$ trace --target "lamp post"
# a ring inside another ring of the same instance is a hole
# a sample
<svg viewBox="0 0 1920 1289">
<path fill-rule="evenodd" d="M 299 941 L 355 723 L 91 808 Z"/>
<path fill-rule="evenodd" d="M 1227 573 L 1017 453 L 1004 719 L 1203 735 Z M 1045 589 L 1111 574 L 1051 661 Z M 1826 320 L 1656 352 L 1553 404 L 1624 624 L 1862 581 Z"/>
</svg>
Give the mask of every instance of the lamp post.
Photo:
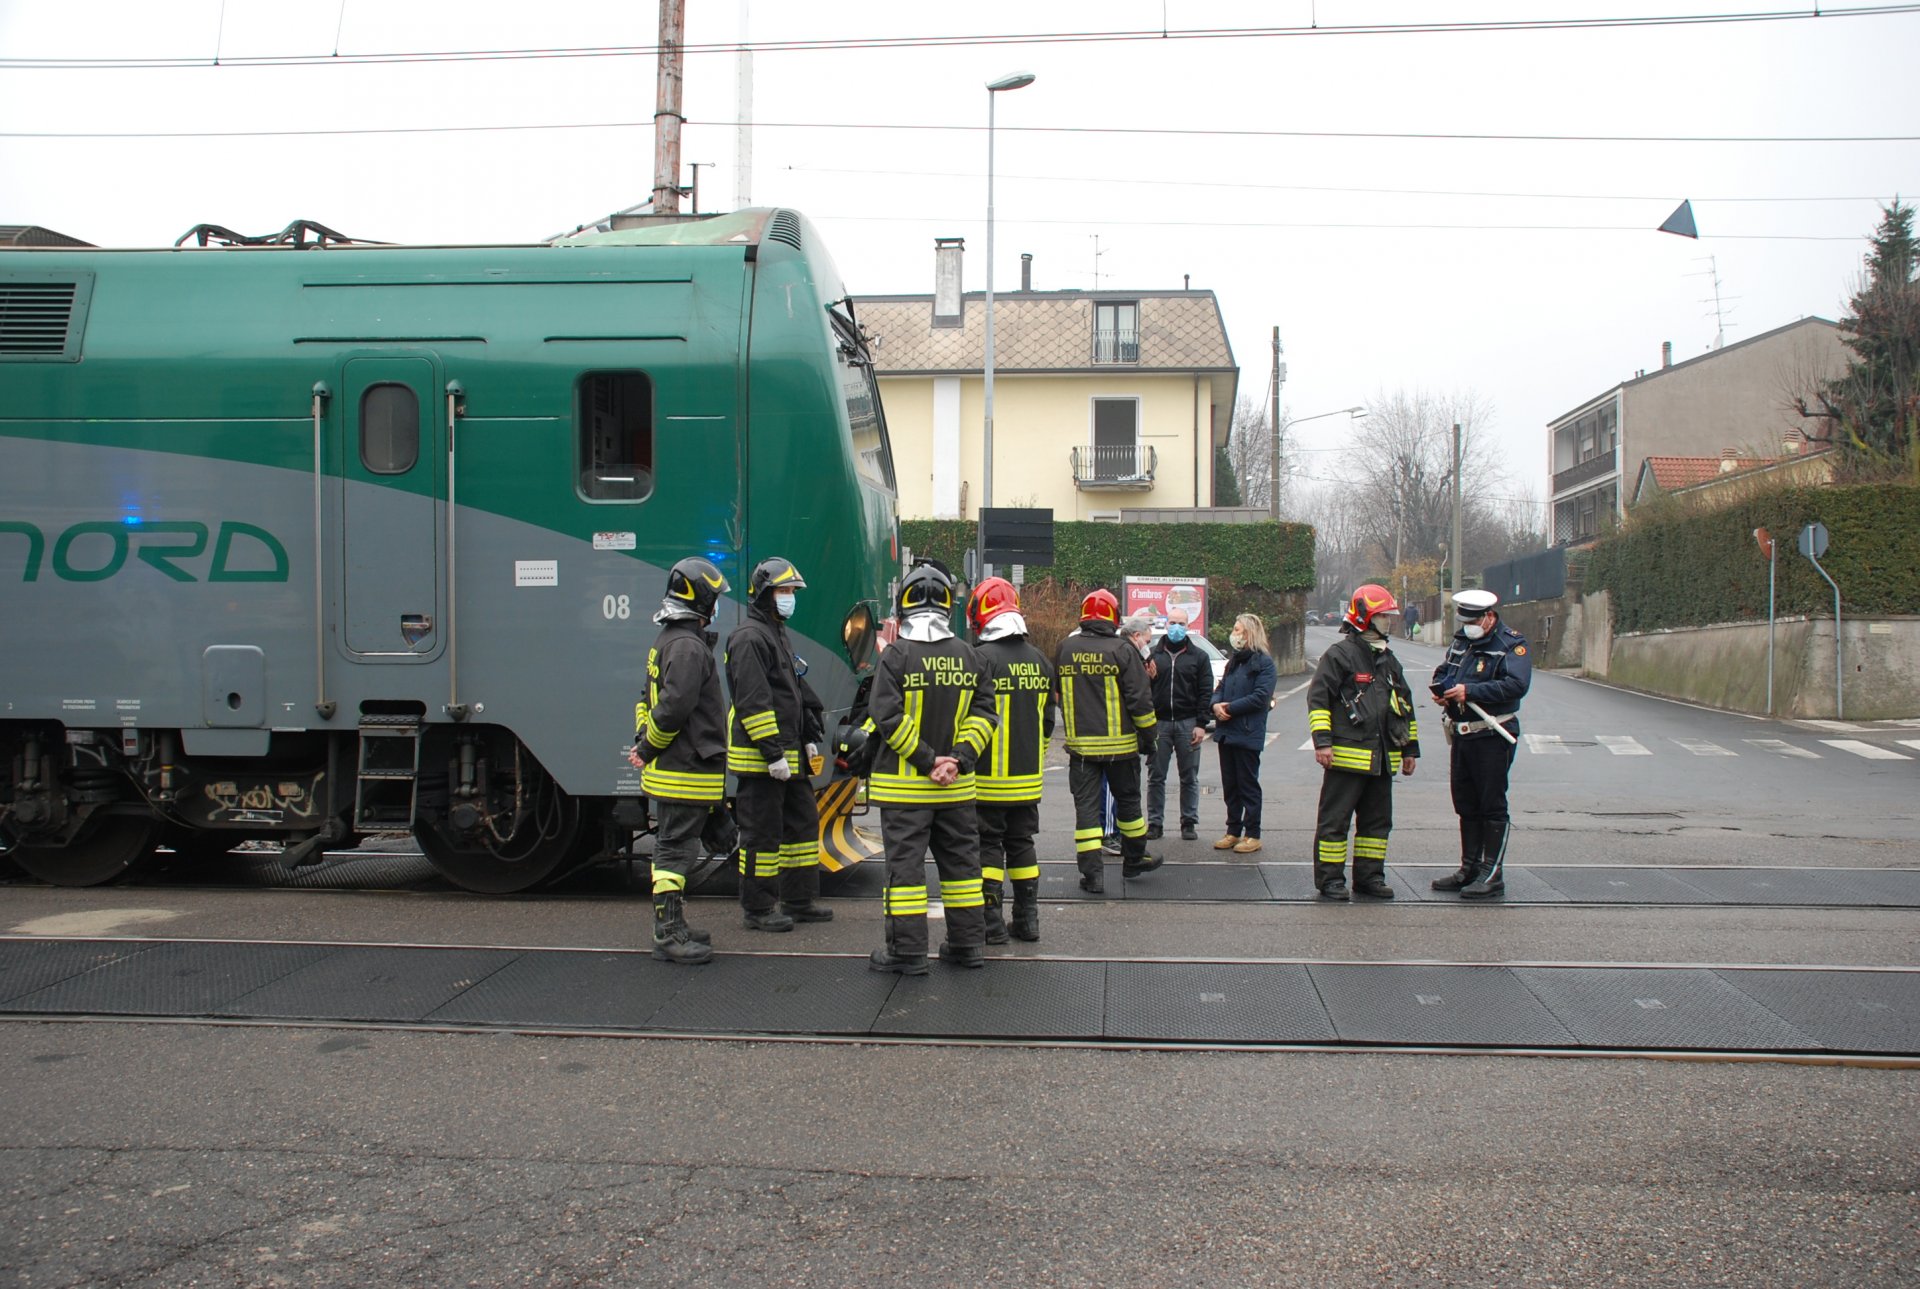
<svg viewBox="0 0 1920 1289">
<path fill-rule="evenodd" d="M 1276 415 L 1272 446 L 1272 460 L 1270 464 L 1270 492 L 1269 505 L 1271 518 L 1277 521 L 1280 517 L 1279 507 L 1280 489 L 1280 461 L 1283 430 Z M 1293 418 L 1285 422 L 1285 429 L 1310 421 L 1340 415 L 1347 415 L 1354 419 L 1362 419 L 1368 415 L 1364 406 L 1354 406 L 1325 413 Z"/>
<path fill-rule="evenodd" d="M 989 95 L 987 183 L 986 258 L 983 382 L 984 410 L 983 476 L 980 505 L 982 511 L 993 504 L 993 430 L 994 408 L 994 198 L 994 141 L 996 96 L 1000 93 L 1020 89 L 1032 84 L 1036 78 L 1031 72 L 1017 72 L 985 85 Z M 980 530 L 977 576 L 984 576 L 984 525 L 980 524 Z"/>
</svg>

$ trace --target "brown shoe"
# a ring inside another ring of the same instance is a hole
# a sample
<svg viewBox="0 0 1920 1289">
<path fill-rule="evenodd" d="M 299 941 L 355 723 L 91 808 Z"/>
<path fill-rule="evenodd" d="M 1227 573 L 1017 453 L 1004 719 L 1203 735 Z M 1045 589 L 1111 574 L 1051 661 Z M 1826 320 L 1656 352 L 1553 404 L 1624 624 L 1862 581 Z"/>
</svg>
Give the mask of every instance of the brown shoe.
<svg viewBox="0 0 1920 1289">
<path fill-rule="evenodd" d="M 1225 850 L 1233 849 L 1240 840 L 1238 834 L 1227 833 L 1212 845 L 1214 849 Z"/>
<path fill-rule="evenodd" d="M 1239 841 L 1232 849 L 1236 854 L 1251 854 L 1261 850 L 1261 839 L 1249 836 Z"/>
</svg>

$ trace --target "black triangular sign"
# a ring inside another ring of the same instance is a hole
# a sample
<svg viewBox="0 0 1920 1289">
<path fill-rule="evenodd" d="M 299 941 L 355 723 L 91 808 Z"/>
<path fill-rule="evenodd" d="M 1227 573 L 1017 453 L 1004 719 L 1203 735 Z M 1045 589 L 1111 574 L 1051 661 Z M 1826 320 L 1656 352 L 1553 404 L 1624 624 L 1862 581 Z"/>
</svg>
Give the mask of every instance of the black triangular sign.
<svg viewBox="0 0 1920 1289">
<path fill-rule="evenodd" d="M 1696 239 L 1698 236 L 1689 200 L 1684 200 L 1659 227 L 1658 231 Z"/>
</svg>

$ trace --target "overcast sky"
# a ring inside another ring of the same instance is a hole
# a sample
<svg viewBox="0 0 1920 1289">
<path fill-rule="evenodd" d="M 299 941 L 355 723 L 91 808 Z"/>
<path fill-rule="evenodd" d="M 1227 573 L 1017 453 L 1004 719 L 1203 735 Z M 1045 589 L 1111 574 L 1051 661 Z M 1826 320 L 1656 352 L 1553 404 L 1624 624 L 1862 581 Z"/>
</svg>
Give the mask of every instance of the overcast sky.
<svg viewBox="0 0 1920 1289">
<path fill-rule="evenodd" d="M 751 201 L 799 208 L 817 222 L 855 293 L 931 292 L 935 236 L 966 237 L 968 290 L 984 285 L 987 81 L 1023 69 L 1038 81 L 998 99 L 996 288 L 1012 289 L 1024 250 L 1042 288 L 1211 289 L 1219 294 L 1246 394 L 1265 397 L 1273 325 L 1287 347 L 1286 410 L 1306 418 L 1399 389 L 1474 392 L 1491 404 L 1516 491 L 1546 496 L 1545 421 L 1659 361 L 1662 340 L 1682 359 L 1707 351 L 1717 334 L 1707 256 L 1716 257 L 1728 344 L 1812 314 L 1838 318 L 1883 202 L 1920 191 L 1920 13 L 1605 29 L 1339 34 L 1352 25 L 1729 14 L 1756 10 L 1752 0 L 1564 0 L 1563 4 L 1375 0 L 922 4 L 753 0 L 745 33 L 752 42 L 979 36 L 960 46 L 762 51 L 753 57 Z M 163 245 L 202 220 L 257 234 L 309 217 L 354 236 L 391 241 L 534 241 L 644 200 L 651 186 L 657 9 L 645 0 L 307 0 L 0 0 L 0 223 L 38 223 L 105 246 Z M 702 209 L 728 209 L 735 197 L 737 56 L 695 50 L 687 56 L 685 162 L 701 162 Z M 626 56 L 368 63 L 355 55 L 579 48 L 641 49 Z M 741 40 L 741 0 L 686 0 L 689 46 Z M 1309 475 L 1353 429 L 1333 416 L 1299 428 Z M 991 38 L 1165 30 L 1175 38 L 1018 43 Z M 196 66 L 48 68 L 28 60 L 190 59 Z M 1697 243 L 1652 231 L 1686 197 L 1702 234 Z M 1581 137 L 1576 139 L 1324 137 L 1328 133 Z M 1183 30 L 1291 29 L 1292 34 L 1179 39 Z M 234 59 L 312 55 L 320 65 L 235 66 Z M 205 137 L 24 137 L 147 131 Z M 1908 136 L 1855 143 L 1770 141 L 1837 136 Z"/>
</svg>

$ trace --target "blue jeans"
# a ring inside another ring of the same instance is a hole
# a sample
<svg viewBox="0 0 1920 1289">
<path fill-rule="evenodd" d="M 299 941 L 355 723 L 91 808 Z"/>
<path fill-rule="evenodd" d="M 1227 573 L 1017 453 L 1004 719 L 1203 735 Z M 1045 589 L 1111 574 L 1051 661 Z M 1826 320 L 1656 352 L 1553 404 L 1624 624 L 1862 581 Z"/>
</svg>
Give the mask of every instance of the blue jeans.
<svg viewBox="0 0 1920 1289">
<path fill-rule="evenodd" d="M 1164 822 L 1167 772 L 1170 753 L 1176 760 L 1180 784 L 1180 822 L 1183 826 L 1197 825 L 1199 792 L 1197 780 L 1199 751 L 1191 742 L 1196 720 L 1189 718 L 1164 720 L 1157 723 L 1157 735 L 1150 766 L 1147 800 L 1147 821 L 1152 826 L 1162 826 Z"/>
</svg>

